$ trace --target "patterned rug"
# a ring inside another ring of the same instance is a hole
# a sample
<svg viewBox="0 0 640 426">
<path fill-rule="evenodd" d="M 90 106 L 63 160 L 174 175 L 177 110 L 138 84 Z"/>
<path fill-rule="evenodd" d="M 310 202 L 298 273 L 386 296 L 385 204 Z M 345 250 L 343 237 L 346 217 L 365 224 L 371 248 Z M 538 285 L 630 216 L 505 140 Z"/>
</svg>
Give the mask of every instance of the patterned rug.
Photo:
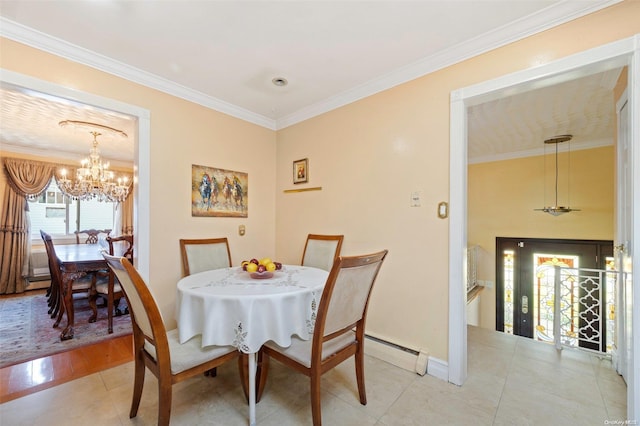
<svg viewBox="0 0 640 426">
<path fill-rule="evenodd" d="M 60 338 L 60 333 L 66 325 L 66 315 L 58 328 L 53 328 L 54 319 L 50 318 L 47 305 L 46 290 L 28 291 L 24 296 L 0 296 L 0 368 L 77 348 L 83 346 L 93 344 L 99 341 L 125 335 L 132 333 L 130 315 L 125 315 L 114 317 L 112 334 L 108 334 L 106 307 L 98 307 L 98 320 L 94 323 L 89 323 L 88 319 L 91 314 L 87 299 L 79 299 L 74 302 L 75 314 L 74 338 L 63 342 Z M 120 308 L 125 308 L 126 302 L 123 298 L 120 302 Z"/>
</svg>

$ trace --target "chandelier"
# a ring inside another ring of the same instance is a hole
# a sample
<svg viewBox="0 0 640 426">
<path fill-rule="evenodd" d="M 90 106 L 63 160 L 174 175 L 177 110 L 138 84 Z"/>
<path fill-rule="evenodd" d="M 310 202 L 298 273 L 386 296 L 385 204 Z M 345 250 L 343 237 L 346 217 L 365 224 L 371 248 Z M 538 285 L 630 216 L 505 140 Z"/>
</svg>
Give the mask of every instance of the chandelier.
<svg viewBox="0 0 640 426">
<path fill-rule="evenodd" d="M 72 199 L 85 201 L 92 200 L 111 202 L 123 202 L 129 194 L 130 180 L 127 176 L 115 178 L 115 173 L 109 169 L 109 162 L 103 162 L 100 156 L 97 137 L 103 135 L 97 129 L 113 132 L 125 137 L 126 133 L 116 129 L 98 124 L 80 121 L 66 120 L 59 123 L 62 127 L 70 125 L 93 128 L 89 133 L 93 136 L 93 141 L 89 156 L 81 161 L 81 166 L 75 170 L 75 179 L 69 176 L 67 169 L 61 169 L 57 178 L 57 184 L 63 194 Z"/>
<path fill-rule="evenodd" d="M 537 211 L 541 211 L 556 216 L 574 211 L 581 211 L 578 209 L 573 209 L 567 206 L 559 206 L 558 197 L 558 175 L 559 171 L 558 154 L 558 145 L 571 140 L 573 136 L 571 135 L 559 135 L 544 141 L 545 145 L 555 145 L 555 200 L 553 206 L 546 206 L 541 209 L 533 209 Z M 570 158 L 570 143 L 567 153 L 568 158 Z M 569 178 L 569 167 L 567 167 L 567 181 Z M 568 203 L 569 189 L 567 184 L 567 201 Z M 570 167 L 570 161 L 568 160 L 568 163 Z M 546 195 L 545 200 L 546 202 Z"/>
</svg>

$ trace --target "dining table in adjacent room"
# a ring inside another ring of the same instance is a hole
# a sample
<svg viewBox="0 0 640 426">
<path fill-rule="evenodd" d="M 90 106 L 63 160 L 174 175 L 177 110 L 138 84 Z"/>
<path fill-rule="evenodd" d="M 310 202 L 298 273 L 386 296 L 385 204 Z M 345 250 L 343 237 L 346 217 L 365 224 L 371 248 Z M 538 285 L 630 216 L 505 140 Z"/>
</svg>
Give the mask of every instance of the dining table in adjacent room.
<svg viewBox="0 0 640 426">
<path fill-rule="evenodd" d="M 284 265 L 281 270 L 261 274 L 244 272 L 241 267 L 231 267 L 201 272 L 182 278 L 177 285 L 176 317 L 180 342 L 184 343 L 198 334 L 202 336 L 202 345 L 233 346 L 248 355 L 249 373 L 249 425 L 255 425 L 256 384 L 255 379 L 257 354 L 263 344 L 270 340 L 283 347 L 290 346 L 292 336 L 308 339 L 312 338 L 318 306 L 328 274 L 326 270 L 310 267 Z"/>
<path fill-rule="evenodd" d="M 73 281 L 86 275 L 103 271 L 108 272 L 108 267 L 106 261 L 102 255 L 102 251 L 106 248 L 99 244 L 89 244 L 82 243 L 78 244 L 55 244 L 55 253 L 59 263 L 62 277 L 61 289 L 63 300 L 63 306 L 67 319 L 67 324 L 61 333 L 60 340 L 68 340 L 74 337 L 74 321 L 75 314 L 74 310 L 72 289 Z"/>
</svg>

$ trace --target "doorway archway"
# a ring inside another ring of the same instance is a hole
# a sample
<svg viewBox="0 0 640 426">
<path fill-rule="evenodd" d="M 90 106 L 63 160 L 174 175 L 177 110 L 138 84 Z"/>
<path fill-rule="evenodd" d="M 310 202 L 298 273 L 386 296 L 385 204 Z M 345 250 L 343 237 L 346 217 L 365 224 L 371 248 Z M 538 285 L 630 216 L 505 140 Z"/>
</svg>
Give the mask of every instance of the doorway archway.
<svg viewBox="0 0 640 426">
<path fill-rule="evenodd" d="M 449 260 L 449 320 L 448 373 L 449 381 L 462 386 L 467 376 L 466 286 L 467 208 L 467 107 L 503 97 L 507 91 L 511 94 L 522 92 L 618 67 L 628 66 L 628 90 L 631 117 L 636 115 L 640 105 L 640 35 L 570 56 L 536 68 L 526 70 L 457 90 L 451 93 L 450 144 L 450 187 Z M 640 409 L 640 369 L 634 367 L 636 358 L 640 352 L 640 314 L 636 311 L 633 316 L 631 359 L 630 371 L 633 372 L 628 383 L 627 418 L 634 419 Z M 637 125 L 631 125 L 629 131 L 630 146 L 634 147 L 630 161 L 634 175 L 632 181 L 640 181 L 638 174 L 640 163 L 640 130 Z M 635 214 L 632 241 L 640 241 L 640 218 Z M 635 306 L 640 306 L 640 283 L 636 279 L 633 289 L 633 300 Z M 640 206 L 640 189 L 637 184 L 633 189 L 632 206 Z M 640 256 L 632 256 L 632 269 L 640 270 Z"/>
<path fill-rule="evenodd" d="M 3 69 L 0 73 L 0 82 L 3 82 L 57 97 L 72 100 L 76 102 L 129 115 L 137 118 L 137 130 L 136 145 L 134 151 L 134 183 L 135 187 L 134 196 L 134 230 L 137 248 L 136 253 L 136 267 L 147 281 L 149 277 L 149 238 L 150 234 L 149 225 L 150 209 L 149 204 L 150 182 L 150 112 L 140 107 L 96 95 L 67 88 L 60 85 Z"/>
</svg>

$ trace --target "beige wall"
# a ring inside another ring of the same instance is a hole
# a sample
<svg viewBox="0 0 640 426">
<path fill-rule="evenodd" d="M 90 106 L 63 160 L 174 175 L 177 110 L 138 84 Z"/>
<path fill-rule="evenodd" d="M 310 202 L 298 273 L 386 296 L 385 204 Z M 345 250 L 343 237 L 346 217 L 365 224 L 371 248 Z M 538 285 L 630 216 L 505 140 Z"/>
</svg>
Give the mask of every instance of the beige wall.
<svg viewBox="0 0 640 426">
<path fill-rule="evenodd" d="M 432 356 L 444 360 L 448 359 L 448 221 L 436 218 L 436 204 L 448 200 L 450 93 L 454 90 L 538 65 L 639 33 L 640 29 L 640 2 L 625 2 L 604 10 L 423 77 L 282 130 L 278 131 L 277 221 L 276 240 L 278 254 L 287 260 L 297 259 L 306 232 L 341 232 L 345 234 L 343 254 L 354 254 L 386 248 L 391 250 L 373 292 L 367 326 L 368 333 L 414 349 L 424 349 Z M 310 186 L 323 186 L 323 191 L 283 195 L 282 190 L 291 187 L 291 161 L 305 157 L 310 159 Z M 422 207 L 409 207 L 409 198 L 412 191 L 422 191 Z M 605 237 L 611 238 L 611 225 Z"/>
<path fill-rule="evenodd" d="M 495 253 L 496 237 L 548 238 L 613 240 L 614 196 L 614 146 L 600 148 L 571 152 L 571 207 L 582 210 L 555 217 L 541 211 L 533 211 L 544 206 L 544 190 L 543 186 L 544 158 L 540 156 L 470 165 L 468 169 L 468 245 L 479 245 L 481 249 L 479 257 L 478 279 L 493 282 L 493 288 L 485 288 L 480 296 L 480 327 L 495 329 Z M 566 205 L 566 192 L 559 192 L 560 205 Z M 559 154 L 559 164 L 563 164 L 566 154 Z M 547 206 L 553 195 L 547 193 Z"/>
<path fill-rule="evenodd" d="M 386 248 L 391 251 L 373 294 L 367 332 L 408 347 L 425 350 L 437 358 L 447 360 L 448 248 L 448 221 L 436 218 L 436 204 L 448 198 L 449 96 L 453 90 L 640 33 L 640 2 L 627 2 L 418 79 L 275 133 L 159 92 L 0 38 L 0 67 L 144 108 L 151 111 L 151 175 L 150 260 L 151 282 L 168 323 L 173 319 L 175 284 L 180 271 L 177 241 L 180 237 L 208 235 L 229 235 L 235 263 L 246 257 L 276 252 L 275 257 L 285 262 L 299 262 L 306 233 L 345 233 L 344 254 L 354 254 Z M 248 220 L 191 218 L 189 208 L 189 172 L 193 163 L 249 172 L 251 202 Z M 286 194 L 282 191 L 291 188 L 292 160 L 310 158 L 309 186 L 323 186 L 321 191 Z M 410 192 L 421 191 L 422 207 L 409 207 Z M 237 237 L 237 225 L 247 224 L 247 237 Z"/>
<path fill-rule="evenodd" d="M 5 39 L 0 39 L 0 67 L 70 88 L 131 104 L 150 111 L 151 132 L 151 163 L 150 217 L 141 220 L 149 220 L 150 236 L 150 283 L 168 326 L 174 326 L 175 285 L 181 274 L 178 238 L 227 236 L 230 240 L 233 262 L 237 265 L 243 258 L 274 253 L 275 191 L 276 137 L 275 132 L 160 92 Z M 249 217 L 245 219 L 190 217 L 191 164 L 197 164 L 247 172 L 249 177 L 250 196 Z M 246 235 L 239 238 L 237 230 L 240 224 L 246 225 Z"/>
</svg>

